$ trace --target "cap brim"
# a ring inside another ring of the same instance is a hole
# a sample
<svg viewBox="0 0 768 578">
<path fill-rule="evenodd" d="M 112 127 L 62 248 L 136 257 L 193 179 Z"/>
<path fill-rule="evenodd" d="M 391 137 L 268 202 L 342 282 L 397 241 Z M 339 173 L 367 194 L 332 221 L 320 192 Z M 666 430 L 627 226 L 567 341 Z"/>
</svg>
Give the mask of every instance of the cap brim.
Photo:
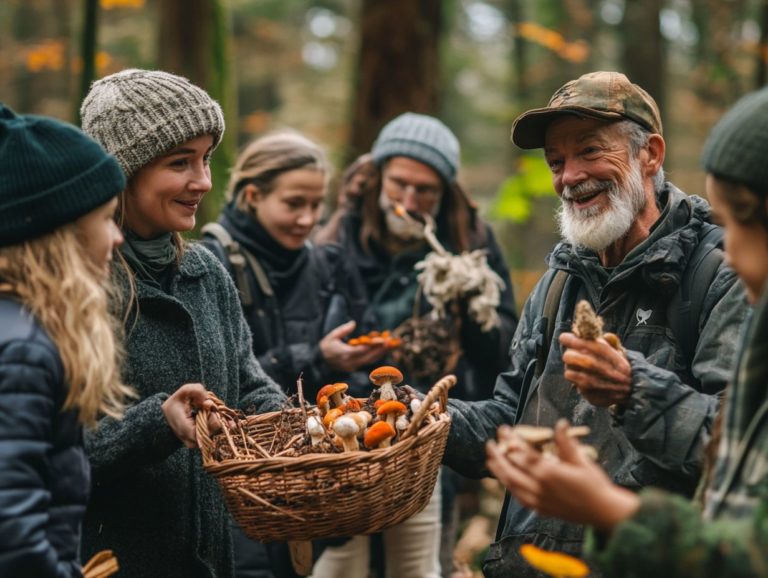
<svg viewBox="0 0 768 578">
<path fill-rule="evenodd" d="M 523 149 L 529 149 L 544 148 L 546 131 L 549 124 L 557 118 L 566 115 L 572 115 L 603 120 L 620 120 L 627 117 L 615 112 L 600 111 L 578 106 L 570 106 L 559 108 L 542 108 L 529 110 L 518 117 L 515 121 L 512 128 L 511 140 L 519 147 Z"/>
</svg>

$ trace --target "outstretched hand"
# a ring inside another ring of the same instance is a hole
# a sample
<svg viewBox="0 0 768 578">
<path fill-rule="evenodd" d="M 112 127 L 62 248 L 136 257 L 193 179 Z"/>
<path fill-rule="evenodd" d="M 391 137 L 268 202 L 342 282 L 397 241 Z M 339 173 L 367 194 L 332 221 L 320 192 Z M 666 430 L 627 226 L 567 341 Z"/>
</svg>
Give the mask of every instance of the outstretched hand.
<svg viewBox="0 0 768 578">
<path fill-rule="evenodd" d="M 191 448 L 197 446 L 195 419 L 196 412 L 204 408 L 210 410 L 215 408 L 214 402 L 209 398 L 208 393 L 204 386 L 199 383 L 189 383 L 183 385 L 164 402 L 161 407 L 167 422 L 176 436 L 183 442 L 185 446 Z M 215 411 L 210 411 L 208 425 L 211 432 L 216 432 L 222 427 L 218 415 Z"/>
<path fill-rule="evenodd" d="M 619 523 L 633 514 L 639 505 L 639 500 L 635 494 L 612 483 L 604 471 L 579 450 L 580 443 L 566 435 L 568 424 L 566 420 L 560 420 L 555 431 L 555 443 L 559 457 L 542 453 L 525 443 L 513 443 L 506 452 L 502 447 L 511 438 L 509 426 L 499 427 L 499 443 L 490 440 L 486 446 L 487 466 L 497 479 L 502 482 L 520 503 L 542 515 L 556 517 L 575 523 L 588 524 L 605 531 L 610 531 Z"/>
<path fill-rule="evenodd" d="M 376 362 L 385 356 L 388 350 L 385 343 L 359 345 L 351 346 L 343 340 L 355 330 L 355 321 L 349 321 L 333 329 L 320 341 L 319 346 L 326 363 L 334 370 L 349 373 Z"/>
<path fill-rule="evenodd" d="M 602 337 L 595 340 L 580 339 L 574 333 L 566 332 L 560 335 L 559 340 L 564 349 L 562 359 L 565 365 L 564 378 L 574 384 L 585 399 L 595 406 L 606 407 L 616 404 L 622 405 L 629 398 L 632 383 L 631 366 L 624 354 L 614 348 Z"/>
</svg>

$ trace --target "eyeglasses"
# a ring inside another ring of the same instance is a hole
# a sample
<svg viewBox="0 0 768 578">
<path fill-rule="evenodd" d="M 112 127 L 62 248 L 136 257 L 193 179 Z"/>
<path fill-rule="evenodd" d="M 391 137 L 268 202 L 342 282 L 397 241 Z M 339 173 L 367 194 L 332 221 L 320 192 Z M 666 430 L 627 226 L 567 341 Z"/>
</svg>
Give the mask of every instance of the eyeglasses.
<svg viewBox="0 0 768 578">
<path fill-rule="evenodd" d="M 442 185 L 428 184 L 417 184 L 410 183 L 398 177 L 386 175 L 385 180 L 391 183 L 404 194 L 411 188 L 418 197 L 435 197 L 441 194 L 443 189 Z"/>
</svg>

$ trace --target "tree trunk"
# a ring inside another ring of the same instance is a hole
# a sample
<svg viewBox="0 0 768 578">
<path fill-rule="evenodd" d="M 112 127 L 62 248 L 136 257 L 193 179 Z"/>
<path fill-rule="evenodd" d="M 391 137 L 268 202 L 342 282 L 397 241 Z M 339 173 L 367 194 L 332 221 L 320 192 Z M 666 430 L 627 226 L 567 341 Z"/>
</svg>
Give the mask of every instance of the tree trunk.
<svg viewBox="0 0 768 578">
<path fill-rule="evenodd" d="M 221 104 L 229 127 L 221 144 L 212 158 L 211 167 L 213 189 L 203 200 L 198 213 L 196 230 L 209 221 L 215 220 L 222 206 L 229 168 L 234 162 L 237 122 L 235 92 L 230 85 L 229 50 L 230 25 L 227 11 L 222 0 L 164 0 L 158 4 L 160 13 L 158 64 L 159 68 L 185 77 L 205 90 Z"/>
<path fill-rule="evenodd" d="M 643 2 L 626 2 L 623 23 L 623 58 L 625 71 L 631 81 L 645 89 L 656 101 L 662 113 L 665 109 L 664 105 L 665 65 L 665 49 L 660 30 L 660 16 L 663 0 L 647 0 Z"/>
<path fill-rule="evenodd" d="M 384 124 L 399 114 L 408 111 L 432 114 L 437 112 L 439 104 L 439 43 L 442 26 L 442 0 L 362 0 L 360 40 L 350 145 L 347 157 L 348 162 L 369 150 L 378 132 Z"/>
<path fill-rule="evenodd" d="M 75 116 L 77 124 L 80 125 L 80 105 L 88 93 L 90 86 L 96 75 L 97 32 L 98 28 L 98 22 L 99 0 L 83 0 L 83 27 L 81 33 L 80 55 L 82 60 L 82 69 L 80 82 L 78 96 L 75 108 Z"/>
<path fill-rule="evenodd" d="M 768 78 L 767 68 L 768 56 L 768 0 L 763 0 L 760 5 L 760 11 L 759 16 L 761 33 L 757 52 L 756 73 L 756 84 L 755 88 L 758 89 L 766 85 Z"/>
</svg>

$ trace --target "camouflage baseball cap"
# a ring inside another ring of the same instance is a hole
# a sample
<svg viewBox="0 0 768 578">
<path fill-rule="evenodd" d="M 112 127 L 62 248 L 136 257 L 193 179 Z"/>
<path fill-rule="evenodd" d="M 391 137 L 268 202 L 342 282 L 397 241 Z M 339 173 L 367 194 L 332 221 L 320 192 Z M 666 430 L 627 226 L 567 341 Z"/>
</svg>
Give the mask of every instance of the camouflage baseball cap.
<svg viewBox="0 0 768 578">
<path fill-rule="evenodd" d="M 631 83 L 625 75 L 617 72 L 598 71 L 586 74 L 577 79 L 568 82 L 556 91 L 545 108 L 532 109 L 522 114 L 514 121 L 512 129 L 512 141 L 521 148 L 526 149 L 540 148 L 544 146 L 544 140 L 547 126 L 557 117 L 567 114 L 599 119 L 614 120 L 629 119 L 639 124 L 653 133 L 662 134 L 662 123 L 657 105 L 652 97 L 638 85 Z"/>
</svg>

